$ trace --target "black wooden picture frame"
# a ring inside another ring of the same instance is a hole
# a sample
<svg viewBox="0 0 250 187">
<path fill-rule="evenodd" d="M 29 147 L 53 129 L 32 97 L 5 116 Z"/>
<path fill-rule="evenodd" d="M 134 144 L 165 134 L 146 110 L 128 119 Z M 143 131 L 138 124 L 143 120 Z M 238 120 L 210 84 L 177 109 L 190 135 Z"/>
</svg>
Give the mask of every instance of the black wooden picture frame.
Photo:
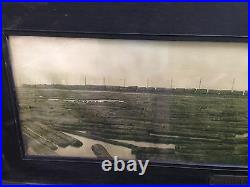
<svg viewBox="0 0 250 187">
<path fill-rule="evenodd" d="M 4 167 L 3 176 L 5 183 L 65 183 L 69 184 L 90 183 L 149 183 L 153 184 L 160 183 L 178 183 L 182 184 L 197 183 L 205 184 L 213 183 L 214 177 L 219 176 L 225 176 L 225 178 L 218 177 L 218 182 L 226 182 L 226 177 L 231 176 L 235 178 L 236 183 L 247 183 L 248 167 L 215 165 L 211 165 L 164 163 L 151 163 L 146 174 L 142 177 L 134 173 L 125 172 L 119 173 L 101 171 L 100 161 L 94 161 L 89 159 L 54 157 L 25 156 L 23 146 L 20 128 L 14 81 L 10 64 L 11 60 L 9 54 L 8 37 L 13 35 L 28 36 L 46 36 L 69 37 L 98 38 L 145 40 L 188 41 L 239 42 L 248 42 L 248 12 L 247 3 L 3 3 L 3 57 L 2 61 L 3 73 L 3 147 L 3 161 Z"/>
</svg>

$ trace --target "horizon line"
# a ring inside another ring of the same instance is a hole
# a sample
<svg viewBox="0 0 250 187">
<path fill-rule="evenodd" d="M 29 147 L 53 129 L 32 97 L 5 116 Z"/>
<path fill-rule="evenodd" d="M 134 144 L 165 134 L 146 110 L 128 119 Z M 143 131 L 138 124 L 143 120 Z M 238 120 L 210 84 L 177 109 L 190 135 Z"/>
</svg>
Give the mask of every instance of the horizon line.
<svg viewBox="0 0 250 187">
<path fill-rule="evenodd" d="M 55 85 L 70 86 L 84 86 L 82 87 L 89 86 L 105 86 L 103 87 L 109 86 L 114 87 L 127 88 L 131 87 L 144 88 L 152 88 L 157 89 L 155 88 L 168 89 L 188 89 L 193 90 L 191 89 L 200 90 L 207 90 L 207 91 L 211 90 L 228 91 L 234 92 L 235 91 L 240 91 L 245 92 L 247 91 L 248 93 L 248 89 L 239 90 L 233 89 L 234 90 L 230 89 L 220 89 L 212 88 L 214 89 L 204 88 L 198 88 L 192 87 L 188 88 L 182 87 L 172 87 L 174 88 L 168 87 L 161 87 L 147 86 L 149 87 L 145 86 L 139 86 L 133 85 L 129 86 L 115 85 L 109 85 L 93 84 L 88 84 L 84 85 L 80 84 L 57 84 L 59 83 L 53 84 L 55 83 L 47 84 L 30 84 L 24 83 L 26 84 L 21 84 L 21 86 L 17 86 L 17 87 L 21 87 L 25 85 L 31 86 L 44 85 L 51 86 Z"/>
</svg>

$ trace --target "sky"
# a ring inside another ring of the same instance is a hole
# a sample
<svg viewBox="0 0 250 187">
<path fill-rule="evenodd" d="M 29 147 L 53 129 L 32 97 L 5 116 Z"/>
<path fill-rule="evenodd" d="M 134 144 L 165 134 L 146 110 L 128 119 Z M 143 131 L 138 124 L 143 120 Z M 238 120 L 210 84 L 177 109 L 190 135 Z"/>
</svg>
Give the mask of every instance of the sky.
<svg viewBox="0 0 250 187">
<path fill-rule="evenodd" d="M 213 42 L 189 42 L 137 40 L 101 39 L 79 38 L 47 37 L 21 36 L 11 36 L 9 42 L 12 66 L 16 85 L 27 84 L 84 84 L 85 76 L 87 84 L 107 85 L 118 85 L 123 86 L 124 82 L 126 86 L 146 86 L 148 81 L 148 86 L 157 87 L 170 87 L 172 78 L 172 85 L 176 88 L 198 88 L 201 79 L 201 88 L 210 89 L 232 89 L 233 79 L 235 79 L 234 90 L 248 90 L 248 52 L 247 43 Z"/>
</svg>

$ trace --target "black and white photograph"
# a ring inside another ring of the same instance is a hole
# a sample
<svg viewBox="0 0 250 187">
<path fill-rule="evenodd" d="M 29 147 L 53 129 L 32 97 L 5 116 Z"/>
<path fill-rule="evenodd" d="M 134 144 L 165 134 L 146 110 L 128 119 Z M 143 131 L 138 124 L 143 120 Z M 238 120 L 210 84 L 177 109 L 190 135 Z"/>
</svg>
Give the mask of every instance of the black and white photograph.
<svg viewBox="0 0 250 187">
<path fill-rule="evenodd" d="M 25 141 L 25 148 L 26 154 L 35 155 L 49 155 L 103 159 L 118 156 L 123 159 L 138 159 L 154 161 L 200 163 L 238 165 L 247 165 L 248 154 L 247 99 L 247 44 L 219 43 L 146 41 L 76 38 L 36 37 L 14 36 L 10 38 L 11 55 L 20 111 L 22 134 Z"/>
<path fill-rule="evenodd" d="M 2 174 L 3 184 L 132 184 L 177 184 L 181 185 L 194 184 L 248 184 L 248 2 L 85 2 L 3 2 L 2 7 L 2 126 Z"/>
</svg>

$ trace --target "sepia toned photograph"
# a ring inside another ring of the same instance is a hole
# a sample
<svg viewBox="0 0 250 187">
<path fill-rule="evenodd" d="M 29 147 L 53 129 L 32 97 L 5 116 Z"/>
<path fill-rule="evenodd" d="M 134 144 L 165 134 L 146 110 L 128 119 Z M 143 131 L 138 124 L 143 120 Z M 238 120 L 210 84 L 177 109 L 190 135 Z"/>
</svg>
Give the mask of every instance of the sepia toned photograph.
<svg viewBox="0 0 250 187">
<path fill-rule="evenodd" d="M 115 156 L 125 160 L 131 159 L 150 160 L 150 162 L 165 162 L 198 164 L 248 165 L 248 50 L 247 43 L 211 42 L 131 40 L 83 38 L 46 37 L 26 36 L 11 36 L 9 40 L 10 54 L 18 104 L 19 116 L 26 155 L 75 157 L 95 159 L 111 159 Z"/>
</svg>

